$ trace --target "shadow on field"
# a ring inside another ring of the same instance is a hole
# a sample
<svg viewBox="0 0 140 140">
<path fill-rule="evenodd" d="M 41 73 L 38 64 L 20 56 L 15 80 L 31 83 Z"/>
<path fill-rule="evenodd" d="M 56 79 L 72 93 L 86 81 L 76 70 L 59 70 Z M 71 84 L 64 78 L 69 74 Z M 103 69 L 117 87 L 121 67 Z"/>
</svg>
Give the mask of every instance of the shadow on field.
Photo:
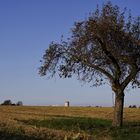
<svg viewBox="0 0 140 140">
<path fill-rule="evenodd" d="M 111 121 L 107 120 L 91 118 L 77 117 L 70 117 L 62 116 L 64 117 L 60 117 L 42 120 L 22 120 L 23 123 L 30 125 L 35 125 L 37 127 L 45 127 L 53 129 L 62 130 L 78 132 L 83 131 L 91 133 L 90 132 L 100 129 L 98 130 L 100 130 L 105 128 L 109 126 L 111 126 Z"/>
<path fill-rule="evenodd" d="M 103 137 L 109 137 L 113 140 L 140 140 L 140 122 L 125 122 L 123 127 L 121 128 L 113 128 L 111 125 L 111 121 L 109 120 L 100 119 L 94 118 L 76 117 L 58 116 L 50 119 L 38 120 L 22 120 L 21 122 L 28 125 L 33 125 L 37 127 L 44 127 L 52 129 L 69 131 L 78 133 L 79 132 L 83 132 L 93 136 L 98 139 L 98 138 Z"/>
<path fill-rule="evenodd" d="M 37 139 L 26 136 L 15 134 L 11 133 L 10 135 L 10 133 L 0 132 L 0 140 L 37 140 Z"/>
<path fill-rule="evenodd" d="M 125 122 L 122 128 L 111 128 L 109 132 L 109 133 L 112 137 L 113 140 L 140 140 L 140 122 Z"/>
</svg>

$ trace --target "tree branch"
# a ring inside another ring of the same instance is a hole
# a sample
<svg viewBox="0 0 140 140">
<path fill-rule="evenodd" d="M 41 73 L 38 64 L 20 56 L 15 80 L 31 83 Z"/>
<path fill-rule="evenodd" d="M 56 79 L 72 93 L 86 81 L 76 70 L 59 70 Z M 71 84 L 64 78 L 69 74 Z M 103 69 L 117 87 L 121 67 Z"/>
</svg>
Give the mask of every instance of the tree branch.
<svg viewBox="0 0 140 140">
<path fill-rule="evenodd" d="M 97 39 L 99 42 L 102 48 L 102 49 L 106 55 L 107 57 L 108 55 L 108 57 L 112 62 L 115 68 L 116 68 L 115 79 L 118 80 L 119 80 L 121 73 L 120 67 L 117 61 L 113 55 L 112 55 L 110 51 L 107 50 L 106 45 L 106 44 L 102 42 L 102 41 L 98 36 Z"/>
<path fill-rule="evenodd" d="M 135 65 L 135 69 L 134 67 L 131 72 L 122 83 L 121 85 L 122 89 L 126 89 L 125 88 L 129 83 L 136 75 L 140 70 L 140 67 L 138 70 Z"/>
<path fill-rule="evenodd" d="M 102 73 L 112 81 L 113 80 L 113 76 L 109 73 L 103 69 L 96 65 L 92 64 L 91 63 L 90 67 L 95 69 L 101 72 Z"/>
<path fill-rule="evenodd" d="M 88 56 L 84 57 L 83 53 L 81 58 L 79 54 L 79 56 L 74 54 L 75 55 L 71 54 L 69 53 L 71 52 L 68 52 L 70 56 L 71 55 L 74 59 L 72 60 L 80 60 L 78 61 L 82 63 L 82 64 L 94 69 L 101 72 L 102 73 L 112 81 L 114 80 L 113 76 L 105 70 L 97 65 L 93 64 L 92 65 L 88 59 L 89 57 Z"/>
</svg>

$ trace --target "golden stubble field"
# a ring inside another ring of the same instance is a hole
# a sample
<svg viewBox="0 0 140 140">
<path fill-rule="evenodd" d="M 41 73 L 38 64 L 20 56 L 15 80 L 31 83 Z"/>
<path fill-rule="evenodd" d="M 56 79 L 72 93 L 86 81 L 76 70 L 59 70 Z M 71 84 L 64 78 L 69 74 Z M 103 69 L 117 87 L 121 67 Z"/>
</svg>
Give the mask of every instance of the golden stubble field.
<svg viewBox="0 0 140 140">
<path fill-rule="evenodd" d="M 91 140 L 94 139 L 89 136 L 90 135 L 87 131 L 81 130 L 75 132 L 75 129 L 73 130 L 62 129 L 58 127 L 50 128 L 52 127 L 47 127 L 47 125 L 37 125 L 32 120 L 37 120 L 37 123 L 38 124 L 38 122 L 42 122 L 44 120 L 52 120 L 58 118 L 88 118 L 95 119 L 93 118 L 103 119 L 111 121 L 113 117 L 113 108 L 109 107 L 96 108 L 92 107 L 64 107 L 34 106 L 0 106 L 0 133 L 4 133 L 7 135 L 13 135 L 15 134 L 19 136 L 22 135 L 25 140 L 25 136 L 27 140 L 29 138 L 36 139 L 40 139 L 44 140 L 51 139 L 64 139 L 66 140 L 70 138 L 74 139 L 75 136 L 80 137 L 81 134 L 83 139 Z M 124 111 L 124 122 L 140 122 L 140 108 L 125 108 Z M 108 134 L 104 132 L 103 134 L 99 134 L 94 138 L 97 139 L 105 139 L 103 140 L 113 139 Z M 85 127 L 87 126 L 82 126 Z"/>
</svg>

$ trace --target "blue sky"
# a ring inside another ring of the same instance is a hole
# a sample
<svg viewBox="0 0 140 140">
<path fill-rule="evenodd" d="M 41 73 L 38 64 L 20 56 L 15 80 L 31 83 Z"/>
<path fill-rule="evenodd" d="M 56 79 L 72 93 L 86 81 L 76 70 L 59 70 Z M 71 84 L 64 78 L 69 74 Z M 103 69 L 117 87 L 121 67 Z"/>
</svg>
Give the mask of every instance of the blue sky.
<svg viewBox="0 0 140 140">
<path fill-rule="evenodd" d="M 45 50 L 48 46 L 51 41 L 59 41 L 62 35 L 67 38 L 70 34 L 70 30 L 76 20 L 77 21 L 82 20 L 86 18 L 90 12 L 95 10 L 97 4 L 101 5 L 107 0 L 0 0 L 0 103 L 7 99 L 11 99 L 14 102 L 21 100 L 24 104 L 29 105 L 64 105 L 65 100 L 69 100 L 72 105 L 99 105 L 112 106 L 112 92 L 108 84 L 105 86 L 96 88 L 89 85 L 84 85 L 75 79 L 59 79 L 55 78 L 47 81 L 45 77 L 41 78 L 38 74 L 38 69 L 40 65 L 39 59 L 40 60 Z M 134 16 L 140 16 L 140 8 L 139 10 L 140 0 L 112 0 L 112 3 L 118 5 L 122 8 L 126 7 L 131 10 Z M 140 90 L 138 89 L 136 90 L 127 90 L 125 98 L 125 105 L 133 104 L 140 105 L 139 101 L 140 97 Z"/>
</svg>

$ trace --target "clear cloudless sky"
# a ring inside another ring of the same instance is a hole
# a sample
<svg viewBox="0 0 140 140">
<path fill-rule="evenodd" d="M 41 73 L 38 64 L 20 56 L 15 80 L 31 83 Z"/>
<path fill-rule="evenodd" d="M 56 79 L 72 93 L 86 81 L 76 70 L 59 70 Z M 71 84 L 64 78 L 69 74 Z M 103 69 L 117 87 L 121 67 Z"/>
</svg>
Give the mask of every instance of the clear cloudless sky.
<svg viewBox="0 0 140 140">
<path fill-rule="evenodd" d="M 108 85 L 100 87 L 90 87 L 90 84 L 85 84 L 81 83 L 74 78 L 70 79 L 62 79 L 56 78 L 48 80 L 44 77 L 40 77 L 38 74 L 38 69 L 40 65 L 40 60 L 45 50 L 48 46 L 51 41 L 60 41 L 61 36 L 62 34 L 66 38 L 70 35 L 71 29 L 75 21 L 84 20 L 88 16 L 90 12 L 94 11 L 97 5 L 101 6 L 107 0 L 0 0 L 0 103 L 7 99 L 11 99 L 13 102 L 22 101 L 26 105 L 64 105 L 65 100 L 69 100 L 72 105 L 96 105 L 113 106 L 113 97 L 111 89 Z M 134 16 L 140 16 L 140 0 L 112 0 L 112 4 L 116 4 L 122 8 L 126 7 L 131 10 Z M 138 89 L 132 90 L 126 89 L 125 104 L 127 107 L 130 104 L 135 104 L 140 106 L 140 90 Z"/>
</svg>

